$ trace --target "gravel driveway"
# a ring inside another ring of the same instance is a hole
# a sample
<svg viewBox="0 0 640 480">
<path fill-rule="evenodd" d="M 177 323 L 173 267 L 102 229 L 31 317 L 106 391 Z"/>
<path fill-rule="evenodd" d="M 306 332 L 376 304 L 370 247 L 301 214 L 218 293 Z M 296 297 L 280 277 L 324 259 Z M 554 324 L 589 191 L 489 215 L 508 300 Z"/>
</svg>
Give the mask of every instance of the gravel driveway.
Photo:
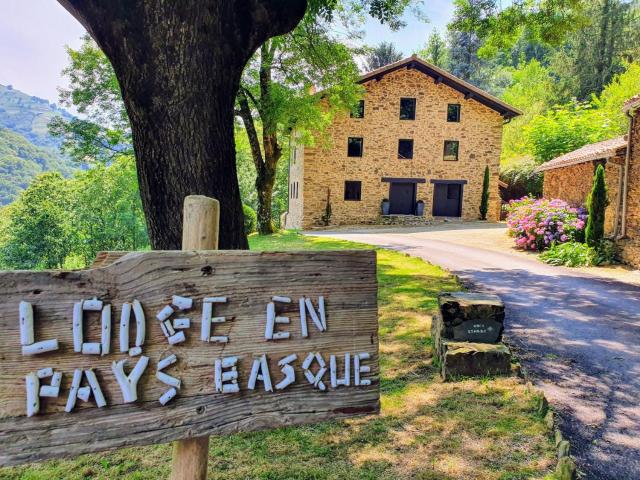
<svg viewBox="0 0 640 480">
<path fill-rule="evenodd" d="M 525 366 L 559 413 L 562 431 L 572 444 L 572 452 L 587 479 L 640 480 L 640 286 L 635 284 L 640 274 L 628 270 L 602 271 L 610 278 L 599 278 L 589 271 L 547 266 L 532 256 L 512 251 L 501 224 L 467 223 L 410 229 L 366 229 L 313 232 L 308 234 L 362 242 L 405 252 L 448 269 L 479 289 L 499 294 L 507 306 L 506 336 Z"/>
</svg>

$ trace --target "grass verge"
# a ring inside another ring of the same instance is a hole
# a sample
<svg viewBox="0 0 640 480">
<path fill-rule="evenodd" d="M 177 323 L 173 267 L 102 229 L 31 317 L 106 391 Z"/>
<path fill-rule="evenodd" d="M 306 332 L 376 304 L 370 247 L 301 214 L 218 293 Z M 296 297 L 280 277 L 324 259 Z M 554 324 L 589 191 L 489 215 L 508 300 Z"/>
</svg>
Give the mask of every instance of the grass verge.
<svg viewBox="0 0 640 480">
<path fill-rule="evenodd" d="M 430 323 L 438 291 L 460 289 L 455 279 L 442 269 L 400 253 L 379 249 L 378 254 L 382 411 L 380 416 L 254 433 L 210 438 L 209 479 L 316 480 L 330 479 L 509 480 L 552 478 L 548 473 L 554 465 L 554 448 L 543 421 L 536 412 L 537 400 L 517 378 L 476 379 L 450 383 L 441 382 L 431 357 Z M 0 479 L 43 480 L 62 479 L 152 479 L 168 477 L 171 453 L 170 445 L 159 445 L 83 456 L 73 460 L 52 461 L 21 467 L 0 469 Z M 295 233 L 283 233 L 265 237 L 253 236 L 250 240 L 252 250 L 266 250 L 372 248 L 365 245 L 330 239 L 304 237 Z"/>
</svg>

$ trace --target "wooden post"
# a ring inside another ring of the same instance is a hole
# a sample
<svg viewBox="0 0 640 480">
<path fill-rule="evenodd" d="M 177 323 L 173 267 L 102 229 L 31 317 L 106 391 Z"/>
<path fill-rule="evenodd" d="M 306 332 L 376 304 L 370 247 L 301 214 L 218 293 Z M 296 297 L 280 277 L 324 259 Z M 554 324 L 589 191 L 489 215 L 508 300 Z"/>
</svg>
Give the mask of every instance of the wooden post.
<svg viewBox="0 0 640 480">
<path fill-rule="evenodd" d="M 198 195 L 186 196 L 184 200 L 182 250 L 218 250 L 219 218 L 220 209 L 218 201 L 209 197 Z M 206 480 L 207 472 L 209 437 L 202 437 L 198 438 L 186 439 L 174 442 L 172 464 L 171 480 Z"/>
<path fill-rule="evenodd" d="M 182 250 L 218 250 L 219 217 L 220 213 L 219 202 L 215 199 L 199 195 L 191 195 L 186 197 L 184 201 L 183 220 Z"/>
</svg>

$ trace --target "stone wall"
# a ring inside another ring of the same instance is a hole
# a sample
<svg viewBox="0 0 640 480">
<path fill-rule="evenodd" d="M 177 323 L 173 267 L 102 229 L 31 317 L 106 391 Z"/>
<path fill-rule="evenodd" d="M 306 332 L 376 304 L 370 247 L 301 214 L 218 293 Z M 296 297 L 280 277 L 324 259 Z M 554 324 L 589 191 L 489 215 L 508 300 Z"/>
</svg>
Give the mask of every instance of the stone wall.
<svg viewBox="0 0 640 480">
<path fill-rule="evenodd" d="M 544 175 L 543 194 L 545 198 L 559 198 L 575 206 L 585 206 L 589 192 L 592 190 L 596 161 L 590 161 L 582 163 L 545 171 Z M 613 233 L 615 226 L 615 214 L 619 199 L 619 183 L 625 157 L 614 157 L 607 161 L 605 167 L 605 179 L 608 191 L 609 206 L 607 208 L 605 216 L 605 231 L 608 235 Z"/>
<path fill-rule="evenodd" d="M 379 222 L 381 201 L 389 196 L 390 183 L 383 182 L 382 177 L 403 178 L 424 178 L 426 183 L 417 183 L 416 200 L 423 200 L 425 204 L 425 218 L 431 218 L 434 186 L 430 180 L 467 180 L 463 188 L 462 219 L 478 219 L 484 171 L 486 164 L 490 167 L 490 189 L 489 220 L 497 220 L 500 212 L 498 181 L 503 119 L 497 112 L 472 99 L 465 100 L 462 94 L 443 84 L 436 84 L 431 77 L 412 69 L 400 69 L 366 83 L 364 118 L 350 118 L 348 114 L 338 116 L 328 130 L 329 141 L 314 147 L 305 147 L 303 172 L 292 170 L 292 174 L 301 174 L 300 191 L 305 190 L 301 221 L 298 221 L 298 206 L 294 205 L 287 221 L 287 228 L 307 228 L 321 224 L 321 218 L 325 210 L 328 191 L 331 199 L 332 212 L 331 225 L 375 223 Z M 416 120 L 399 120 L 400 97 L 416 98 Z M 361 201 L 344 201 L 344 181 L 362 181 Z M 443 161 L 444 140 L 459 140 L 459 161 Z M 354 158 L 347 156 L 348 137 L 363 137 L 363 156 Z M 413 159 L 398 159 L 398 139 L 414 139 Z M 461 122 L 447 122 L 447 104 L 461 104 Z"/>
<path fill-rule="evenodd" d="M 304 146 L 295 144 L 293 141 L 290 148 L 289 169 L 289 182 L 288 189 L 289 193 L 288 200 L 288 210 L 284 218 L 284 223 L 285 228 L 301 228 L 302 224 L 303 214 L 304 184 L 303 180 L 304 170 Z"/>
<path fill-rule="evenodd" d="M 640 108 L 634 114 L 634 127 L 631 132 L 630 145 L 630 159 L 628 177 L 627 207 L 626 224 L 626 235 L 627 239 L 621 242 L 621 253 L 624 261 L 636 267 L 640 268 Z"/>
</svg>

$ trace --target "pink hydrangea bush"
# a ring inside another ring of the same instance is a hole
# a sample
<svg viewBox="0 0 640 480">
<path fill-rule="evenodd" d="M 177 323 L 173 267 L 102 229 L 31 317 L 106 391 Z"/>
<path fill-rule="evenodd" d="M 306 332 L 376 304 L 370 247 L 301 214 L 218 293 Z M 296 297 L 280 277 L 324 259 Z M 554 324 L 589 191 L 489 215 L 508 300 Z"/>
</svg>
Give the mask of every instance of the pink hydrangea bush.
<svg viewBox="0 0 640 480">
<path fill-rule="evenodd" d="M 555 243 L 563 243 L 571 241 L 583 241 L 587 215 L 586 211 L 582 208 L 571 207 L 567 202 L 557 199 L 539 199 L 524 197 L 518 200 L 513 200 L 506 206 L 508 231 L 511 236 L 515 238 L 516 246 L 521 249 L 537 251 L 545 250 Z"/>
</svg>

